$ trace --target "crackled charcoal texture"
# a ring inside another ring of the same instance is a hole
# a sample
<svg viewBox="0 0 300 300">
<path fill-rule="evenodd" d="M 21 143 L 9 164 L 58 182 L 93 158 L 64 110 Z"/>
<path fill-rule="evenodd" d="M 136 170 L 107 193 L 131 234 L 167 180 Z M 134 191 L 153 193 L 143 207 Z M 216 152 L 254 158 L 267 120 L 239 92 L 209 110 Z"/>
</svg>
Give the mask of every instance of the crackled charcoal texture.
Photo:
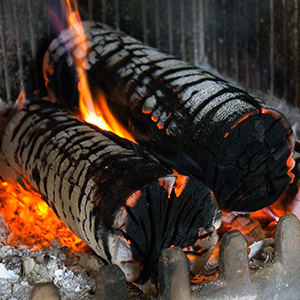
<svg viewBox="0 0 300 300">
<path fill-rule="evenodd" d="M 281 114 L 267 106 L 258 99 L 203 70 L 174 57 L 147 46 L 132 37 L 101 24 L 92 22 L 84 22 L 83 26 L 87 37 L 84 42 L 80 41 L 78 34 L 73 28 L 64 30 L 50 45 L 44 59 L 44 73 L 51 95 L 72 105 L 76 102 L 78 92 L 74 60 L 80 60 L 86 72 L 96 103 L 99 93 L 104 94 L 110 109 L 114 115 L 127 129 L 140 144 L 146 147 L 161 160 L 202 180 L 212 189 L 222 210 L 254 211 L 270 204 L 279 198 L 291 180 L 287 163 L 292 147 L 290 126 Z M 88 47 L 88 53 L 83 53 L 82 42 Z"/>
<path fill-rule="evenodd" d="M 201 256 L 197 247 L 193 249 L 195 243 L 201 238 L 200 233 L 201 228 L 206 236 L 213 233 L 213 223 L 217 208 L 213 194 L 206 185 L 192 178 L 186 178 L 185 185 L 169 170 L 164 167 L 151 155 L 138 146 L 113 134 L 86 123 L 69 113 L 60 106 L 47 101 L 31 104 L 14 115 L 7 126 L 4 134 L 2 146 L 3 158 L 0 168 L 1 176 L 8 181 L 18 181 L 23 180 L 41 195 L 62 221 L 97 253 L 108 262 L 118 264 L 129 281 L 140 279 L 147 280 L 151 274 L 156 279 L 158 270 L 158 260 L 163 250 L 173 245 L 183 248 L 189 247 L 189 251 Z M 215 243 L 202 250 L 206 253 L 213 250 Z M 198 264 L 197 269 L 202 267 Z"/>
</svg>

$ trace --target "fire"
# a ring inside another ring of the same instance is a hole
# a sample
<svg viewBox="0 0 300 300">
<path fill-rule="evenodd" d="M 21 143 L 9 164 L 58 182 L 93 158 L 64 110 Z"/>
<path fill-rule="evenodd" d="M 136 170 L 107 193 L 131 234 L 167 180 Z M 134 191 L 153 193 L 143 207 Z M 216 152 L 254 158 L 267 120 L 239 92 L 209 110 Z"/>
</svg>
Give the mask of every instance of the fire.
<svg viewBox="0 0 300 300">
<path fill-rule="evenodd" d="M 77 46 L 76 49 L 80 51 L 80 55 L 73 55 L 79 80 L 78 88 L 79 94 L 79 107 L 82 119 L 89 123 L 93 124 L 104 130 L 110 131 L 123 138 L 135 142 L 134 138 L 127 131 L 114 117 L 110 111 L 104 94 L 99 90 L 96 95 L 92 95 L 85 70 L 86 68 L 84 60 L 88 55 L 90 50 L 88 40 L 83 29 L 80 16 L 75 2 L 70 0 L 67 0 L 69 15 L 68 19 L 69 27 L 73 29 L 78 34 L 80 42 L 80 49 Z M 73 11 L 72 7 L 76 8 Z"/>
<path fill-rule="evenodd" d="M 293 151 L 292 151 L 288 159 L 287 160 L 286 164 L 288 168 L 289 169 L 287 173 L 289 176 L 291 180 L 290 179 L 290 183 L 292 183 L 295 177 L 295 176 L 292 172 L 292 171 L 295 166 L 295 161 L 292 156 L 293 156 Z"/>
<path fill-rule="evenodd" d="M 35 251 L 43 247 L 51 247 L 51 242 L 57 237 L 61 245 L 69 247 L 75 252 L 83 251 L 86 246 L 79 238 L 66 227 L 42 199 L 40 195 L 32 191 L 27 191 L 21 185 L 14 186 L 6 182 L 0 181 L 0 200 L 1 214 L 5 219 L 13 235 L 8 242 L 12 245 L 18 243 L 26 246 Z M 68 11 L 68 18 L 69 26 L 75 30 L 80 38 L 80 47 L 81 55 L 73 55 L 79 80 L 78 86 L 79 96 L 79 107 L 82 119 L 89 123 L 93 124 L 104 130 L 111 131 L 119 136 L 131 141 L 135 142 L 132 136 L 119 124 L 110 111 L 106 98 L 102 91 L 98 90 L 97 94 L 91 92 L 86 73 L 86 67 L 84 61 L 88 55 L 90 50 L 90 46 L 82 26 L 80 17 L 75 2 L 71 0 L 66 0 Z M 187 184 L 188 178 L 173 171 L 177 178 L 176 180 L 175 195 L 179 196 Z M 265 209 L 264 210 L 251 214 L 252 218 L 260 219 L 266 215 L 270 216 L 277 222 L 278 216 L 272 209 Z M 254 229 L 255 222 L 247 223 L 248 227 L 242 222 L 247 218 L 240 218 L 239 222 L 240 228 L 244 228 L 244 234 L 248 234 Z M 126 204 L 129 206 L 134 206 L 140 194 L 139 190 L 134 196 L 128 199 Z M 25 97 L 24 91 L 21 91 L 16 105 L 16 109 L 22 107 Z M 288 171 L 292 181 L 293 175 L 290 173 L 294 166 L 294 162 L 291 155 L 287 161 Z M 231 129 L 251 115 L 251 113 L 249 113 L 232 126 Z M 191 254 L 187 254 L 190 261 L 195 260 L 195 256 Z M 225 133 L 225 138 L 227 137 L 229 133 Z M 263 108 L 262 113 L 267 113 Z"/>
<path fill-rule="evenodd" d="M 23 108 L 26 100 L 26 93 L 24 89 L 20 89 L 22 90 L 20 91 L 16 102 L 14 105 L 14 110 L 18 111 L 19 110 Z"/>
<path fill-rule="evenodd" d="M 42 200 L 41 196 L 33 191 L 26 190 L 20 185 L 14 186 L 9 183 L 1 181 L 0 176 L 0 201 L 1 213 L 6 221 L 11 233 L 7 241 L 11 245 L 18 243 L 35 251 L 43 247 L 51 247 L 51 243 L 56 237 L 62 246 L 66 246 L 72 249 L 73 252 L 79 252 L 84 250 L 86 244 L 64 225 L 47 204 Z M 85 72 L 83 59 L 88 55 L 89 49 L 88 40 L 82 27 L 78 10 L 75 1 L 71 0 L 66 0 L 68 21 L 70 26 L 77 32 L 80 37 L 80 47 L 81 55 L 73 55 L 75 62 L 79 80 L 78 89 L 80 97 L 79 102 L 79 107 L 82 119 L 99 127 L 104 130 L 111 131 L 122 137 L 135 142 L 129 133 L 115 120 L 108 107 L 107 102 L 103 94 L 99 91 L 97 97 L 92 95 Z M 25 91 L 21 90 L 14 109 L 18 110 L 22 108 L 26 98 Z M 55 15 L 50 13 L 55 20 Z M 78 56 L 82 57 L 79 60 Z"/>
<path fill-rule="evenodd" d="M 19 184 L 15 187 L 9 183 L 0 181 L 0 200 L 1 213 L 6 221 L 8 226 L 12 233 L 7 241 L 11 245 L 18 243 L 29 248 L 33 251 L 36 251 L 43 247 L 51 247 L 51 243 L 55 238 L 58 239 L 61 245 L 71 248 L 73 252 L 78 252 L 83 251 L 86 246 L 78 237 L 65 226 L 50 208 L 42 199 L 40 195 L 32 191 L 27 191 Z"/>
</svg>

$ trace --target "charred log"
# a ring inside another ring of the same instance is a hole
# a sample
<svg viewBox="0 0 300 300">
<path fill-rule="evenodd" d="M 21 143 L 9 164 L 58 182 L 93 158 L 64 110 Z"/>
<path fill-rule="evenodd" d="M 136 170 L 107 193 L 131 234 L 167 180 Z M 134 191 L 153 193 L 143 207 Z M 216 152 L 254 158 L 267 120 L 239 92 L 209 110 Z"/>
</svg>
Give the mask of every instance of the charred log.
<svg viewBox="0 0 300 300">
<path fill-rule="evenodd" d="M 8 181 L 19 181 L 39 192 L 43 198 L 63 222 L 95 251 L 109 263 L 116 263 L 123 271 L 128 281 L 141 280 L 146 281 L 150 274 L 155 278 L 158 271 L 158 260 L 163 250 L 173 245 L 193 251 L 198 258 L 191 268 L 191 273 L 196 272 L 205 263 L 201 258 L 211 252 L 217 240 L 214 231 L 214 223 L 217 210 L 213 195 L 205 184 L 191 178 L 186 181 L 186 185 L 180 185 L 175 175 L 164 167 L 151 155 L 138 146 L 111 133 L 84 122 L 57 105 L 47 101 L 29 105 L 15 114 L 7 125 L 3 138 L 2 149 L 2 162 L 0 166 L 1 177 Z M 210 236 L 210 244 L 205 246 L 206 241 L 202 241 L 202 234 Z"/>
<path fill-rule="evenodd" d="M 291 180 L 290 170 L 293 163 L 290 157 L 292 149 L 291 129 L 285 118 L 279 113 L 266 105 L 258 99 L 203 70 L 145 45 L 133 38 L 101 24 L 86 21 L 83 25 L 87 38 L 86 43 L 90 51 L 86 55 L 80 51 L 80 43 L 77 34 L 72 29 L 66 29 L 51 44 L 44 60 L 44 73 L 49 90 L 56 98 L 70 103 L 70 94 L 76 99 L 76 75 L 72 72 L 74 58 L 81 59 L 96 99 L 99 88 L 104 94 L 111 111 L 133 136 L 138 143 L 146 147 L 161 160 L 202 180 L 214 191 L 220 207 L 224 210 L 253 211 L 273 203 L 284 191 Z"/>
</svg>

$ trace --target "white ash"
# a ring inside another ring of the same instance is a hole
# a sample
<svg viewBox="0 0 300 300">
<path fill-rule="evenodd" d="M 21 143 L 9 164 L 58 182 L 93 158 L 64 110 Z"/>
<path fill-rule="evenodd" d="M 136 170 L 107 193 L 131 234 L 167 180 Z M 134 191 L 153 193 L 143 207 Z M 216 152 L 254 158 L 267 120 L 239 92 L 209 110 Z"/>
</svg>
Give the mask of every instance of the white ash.
<svg viewBox="0 0 300 300">
<path fill-rule="evenodd" d="M 61 247 L 45 250 L 40 250 L 33 252 L 25 248 L 16 249 L 9 246 L 0 245 L 0 282 L 1 286 L 0 297 L 1 300 L 10 300 L 14 299 L 18 300 L 28 299 L 32 289 L 35 283 L 52 282 L 56 285 L 61 295 L 62 299 L 67 300 L 80 299 L 95 299 L 95 278 L 93 272 L 86 270 L 80 263 L 80 257 L 73 256 L 67 247 Z M 93 254 L 89 254 L 97 267 L 101 267 L 100 259 Z"/>
<path fill-rule="evenodd" d="M 21 246 L 17 249 L 7 245 L 0 245 L 0 300 L 31 300 L 36 299 L 30 294 L 36 289 L 35 285 L 43 283 L 52 283 L 57 287 L 62 300 L 97 300 L 96 281 L 97 277 L 97 273 L 103 265 L 102 260 L 94 254 L 90 253 L 83 253 L 77 256 L 71 253 L 69 248 L 61 246 L 53 249 L 41 250 L 33 252 L 26 248 Z M 158 298 L 145 295 L 133 285 L 128 284 L 128 295 L 130 300 L 154 300 Z"/>
<path fill-rule="evenodd" d="M 102 259 L 93 253 L 91 249 L 85 252 L 73 254 L 68 247 L 62 246 L 56 237 L 51 243 L 53 248 L 43 249 L 34 252 L 19 243 L 10 229 L 2 215 L 0 213 L 0 300 L 36 300 L 32 294 L 36 288 L 36 284 L 48 283 L 52 283 L 57 287 L 62 300 L 97 300 L 96 282 L 99 269 L 104 265 Z M 130 300 L 156 300 L 157 298 L 145 295 L 136 287 L 132 284 L 128 284 L 128 296 Z M 38 289 L 36 293 L 42 292 Z M 44 298 L 48 300 L 53 299 Z"/>
<path fill-rule="evenodd" d="M 264 266 L 266 264 L 273 264 L 275 261 L 275 256 L 274 239 L 272 238 L 268 238 L 254 243 L 247 248 L 249 248 L 249 252 L 248 256 L 249 260 L 249 265 L 250 269 L 260 268 Z"/>
<path fill-rule="evenodd" d="M 53 282 L 58 288 L 62 300 L 80 299 L 96 300 L 95 281 L 95 274 L 102 264 L 98 257 L 88 254 L 83 254 L 79 257 L 74 256 L 70 253 L 68 248 L 58 246 L 55 240 L 52 244 L 56 249 L 40 250 L 36 252 L 32 252 L 26 248 L 21 246 L 17 249 L 7 246 L 14 240 L 14 236 L 2 221 L 2 216 L 0 216 L 0 300 L 28 300 L 32 291 L 34 284 L 38 283 Z M 274 97 L 255 91 L 249 91 L 253 94 L 256 94 L 268 104 L 283 113 L 289 121 L 297 138 L 300 136 L 300 114 L 299 109 L 286 104 L 285 102 Z M 272 244 L 266 246 L 264 242 L 256 246 L 259 251 L 260 255 L 250 258 L 250 269 L 262 268 L 266 264 L 272 263 L 274 258 L 274 248 Z M 210 259 L 201 273 L 209 280 L 214 280 L 217 276 L 217 272 L 218 265 L 217 256 Z M 2 124 L 6 123 L 11 112 L 11 108 L 0 99 L 0 121 L 2 125 L 0 127 L 0 142 L 1 140 L 1 131 L 6 127 Z M 129 300 L 146 299 L 157 299 L 142 294 L 133 286 L 129 285 Z M 202 286 L 198 284 L 192 286 L 192 289 Z"/>
</svg>

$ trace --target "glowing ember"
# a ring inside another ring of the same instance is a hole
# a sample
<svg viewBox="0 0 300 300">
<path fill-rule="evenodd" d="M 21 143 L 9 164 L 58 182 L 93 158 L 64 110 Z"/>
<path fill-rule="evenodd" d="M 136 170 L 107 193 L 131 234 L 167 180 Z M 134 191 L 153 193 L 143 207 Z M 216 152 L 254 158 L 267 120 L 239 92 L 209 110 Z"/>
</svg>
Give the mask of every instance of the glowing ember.
<svg viewBox="0 0 300 300">
<path fill-rule="evenodd" d="M 79 80 L 78 88 L 79 94 L 79 107 L 82 119 L 97 126 L 102 129 L 110 131 L 123 138 L 135 142 L 134 138 L 127 131 L 113 116 L 108 107 L 107 102 L 102 92 L 99 90 L 96 95 L 92 95 L 85 72 L 85 59 L 88 55 L 90 50 L 90 46 L 87 38 L 84 32 L 78 10 L 74 1 L 70 2 L 70 0 L 67 0 L 69 15 L 68 20 L 70 28 L 78 34 L 78 38 L 80 45 L 77 46 L 75 51 L 80 50 L 80 54 L 74 52 L 73 55 Z M 75 6 L 75 10 L 71 9 Z M 68 50 L 72 52 L 72 48 Z"/>
<path fill-rule="evenodd" d="M 0 180 L 0 202 L 1 212 L 15 238 L 10 240 L 10 244 L 18 243 L 26 246 L 35 251 L 43 247 L 50 247 L 52 242 L 55 238 L 59 239 L 60 244 L 71 248 L 73 252 L 83 251 L 86 246 L 80 239 L 65 226 L 42 199 L 40 195 L 32 191 L 24 190 L 19 184 L 16 188 L 10 184 Z M 89 123 L 93 124 L 104 130 L 112 131 L 119 136 L 135 142 L 133 138 L 117 121 L 111 113 L 104 95 L 100 90 L 92 94 L 86 74 L 85 60 L 89 53 L 91 46 L 83 30 L 79 14 L 75 2 L 70 0 L 66 0 L 68 9 L 68 18 L 69 26 L 78 34 L 79 40 L 76 47 L 77 54 L 73 53 L 73 58 L 76 65 L 76 69 L 79 80 L 78 88 L 79 94 L 79 107 L 82 119 Z M 256 234 L 255 238 L 251 237 L 253 241 L 257 238 L 262 238 L 262 230 L 260 224 L 250 218 L 258 220 L 269 217 L 276 222 L 281 214 L 275 209 L 267 208 L 251 214 L 251 218 L 245 216 L 235 217 L 227 223 L 222 222 L 224 231 L 239 229 L 246 236 Z M 174 171 L 176 178 L 175 193 L 177 197 L 181 194 L 187 183 L 189 177 L 180 175 Z M 292 181 L 294 176 L 291 172 L 294 167 L 294 161 L 291 154 L 287 161 L 287 165 L 289 169 L 288 173 Z M 129 206 L 134 206 L 137 200 L 141 196 L 139 191 L 128 199 L 126 204 Z M 21 90 L 15 109 L 21 109 L 25 100 L 25 93 Z M 251 115 L 253 113 L 249 113 L 230 128 L 232 129 Z M 192 253 L 187 253 L 188 259 L 192 262 L 196 259 Z M 212 257 L 218 253 L 218 249 L 216 248 Z M 282 215 L 286 213 L 283 209 Z M 226 132 L 225 138 L 229 135 Z M 73 49 L 67 49 L 72 52 Z M 266 113 L 263 109 L 261 112 Z"/>
<path fill-rule="evenodd" d="M 60 245 L 70 247 L 74 253 L 82 251 L 87 245 L 65 226 L 42 199 L 40 195 L 31 191 L 24 190 L 21 186 L 15 187 L 9 183 L 0 181 L 0 202 L 1 212 L 14 236 L 14 239 L 9 243 L 13 244 L 17 242 L 35 251 L 43 247 L 51 247 L 51 243 L 55 238 L 59 239 Z"/>
<path fill-rule="evenodd" d="M 176 180 L 175 193 L 178 198 L 182 192 L 187 184 L 189 177 L 180 174 L 174 170 L 173 171 L 177 178 Z"/>
<path fill-rule="evenodd" d="M 1 214 L 5 219 L 14 237 L 9 239 L 10 244 L 18 243 L 28 247 L 35 251 L 43 247 L 49 247 L 54 239 L 58 238 L 61 245 L 71 248 L 73 252 L 81 251 L 87 246 L 80 239 L 65 226 L 42 199 L 40 195 L 32 191 L 24 190 L 20 185 L 14 186 L 6 182 L 0 181 L 0 200 Z M 89 48 L 89 44 L 82 27 L 80 18 L 75 1 L 70 0 L 66 0 L 69 26 L 78 33 L 80 40 L 80 45 L 81 55 L 73 55 L 76 65 L 79 80 L 78 89 L 80 97 L 79 102 L 79 107 L 82 119 L 99 127 L 104 130 L 112 131 L 119 136 L 135 142 L 131 136 L 114 118 L 110 112 L 104 95 L 99 91 L 96 98 L 92 96 L 85 72 L 83 59 L 88 55 Z M 22 109 L 26 96 L 22 89 L 14 109 Z M 56 16 L 50 12 L 53 17 Z M 78 56 L 82 57 L 79 60 Z"/>
</svg>

